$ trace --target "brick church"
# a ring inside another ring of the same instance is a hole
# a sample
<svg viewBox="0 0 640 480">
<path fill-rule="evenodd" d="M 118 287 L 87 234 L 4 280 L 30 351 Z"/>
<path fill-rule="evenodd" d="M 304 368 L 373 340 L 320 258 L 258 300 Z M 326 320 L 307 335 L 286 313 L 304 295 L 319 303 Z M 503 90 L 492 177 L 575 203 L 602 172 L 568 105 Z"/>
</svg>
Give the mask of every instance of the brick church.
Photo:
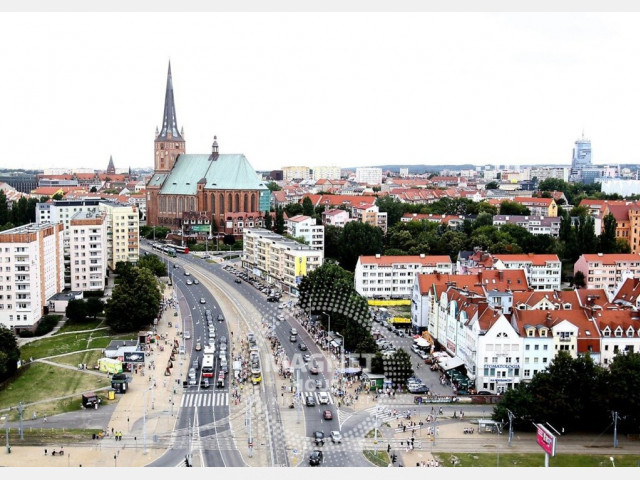
<svg viewBox="0 0 640 480">
<path fill-rule="evenodd" d="M 154 144 L 154 172 L 146 186 L 147 198 L 147 225 L 168 227 L 203 240 L 207 233 L 214 235 L 218 233 L 233 234 L 241 238 L 243 227 L 262 227 L 264 213 L 270 209 L 270 191 L 243 154 L 220 154 L 216 136 L 209 154 L 187 154 L 184 130 L 179 131 L 176 117 L 171 68 L 169 63 L 166 88 L 162 129 L 156 132 Z M 208 232 L 207 225 L 213 225 Z"/>
</svg>

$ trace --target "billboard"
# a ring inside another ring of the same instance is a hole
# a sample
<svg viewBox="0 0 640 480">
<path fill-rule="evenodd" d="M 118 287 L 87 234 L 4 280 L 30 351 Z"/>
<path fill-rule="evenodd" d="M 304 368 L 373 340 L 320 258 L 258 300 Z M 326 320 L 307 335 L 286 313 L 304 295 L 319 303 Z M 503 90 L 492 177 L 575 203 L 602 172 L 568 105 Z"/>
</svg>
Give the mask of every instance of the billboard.
<svg viewBox="0 0 640 480">
<path fill-rule="evenodd" d="M 294 276 L 297 277 L 301 277 L 306 275 L 306 257 L 298 257 L 296 260 L 295 268 L 295 272 Z"/>
<path fill-rule="evenodd" d="M 537 434 L 536 438 L 538 445 L 540 445 L 547 455 L 555 456 L 556 446 L 556 437 L 549 432 L 549 430 L 542 425 L 537 423 Z"/>
<path fill-rule="evenodd" d="M 191 225 L 189 229 L 193 232 L 210 232 L 211 228 L 211 226 L 207 224 L 203 224 L 199 225 Z"/>
<path fill-rule="evenodd" d="M 145 363 L 145 352 L 141 351 L 135 351 L 131 352 L 124 352 L 123 355 L 123 359 L 124 363 Z"/>
</svg>

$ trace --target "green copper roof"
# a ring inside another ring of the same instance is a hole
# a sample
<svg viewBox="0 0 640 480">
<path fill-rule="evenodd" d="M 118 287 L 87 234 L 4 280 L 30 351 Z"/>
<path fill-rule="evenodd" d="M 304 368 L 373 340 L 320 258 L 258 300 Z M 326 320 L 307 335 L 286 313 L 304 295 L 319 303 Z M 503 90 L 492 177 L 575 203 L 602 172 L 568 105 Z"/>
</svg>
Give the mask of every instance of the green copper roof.
<svg viewBox="0 0 640 480">
<path fill-rule="evenodd" d="M 148 186 L 157 187 L 161 187 L 163 183 L 167 177 L 168 174 L 154 174 L 148 183 Z"/>
<path fill-rule="evenodd" d="M 267 188 L 246 158 L 243 154 L 219 154 L 214 160 L 210 154 L 182 154 L 178 158 L 172 171 L 164 183 L 160 193 L 165 194 L 196 195 L 197 185 L 201 179 L 206 179 L 205 190 L 216 189 L 261 190 Z M 155 174 L 150 183 L 154 181 L 156 176 Z"/>
</svg>

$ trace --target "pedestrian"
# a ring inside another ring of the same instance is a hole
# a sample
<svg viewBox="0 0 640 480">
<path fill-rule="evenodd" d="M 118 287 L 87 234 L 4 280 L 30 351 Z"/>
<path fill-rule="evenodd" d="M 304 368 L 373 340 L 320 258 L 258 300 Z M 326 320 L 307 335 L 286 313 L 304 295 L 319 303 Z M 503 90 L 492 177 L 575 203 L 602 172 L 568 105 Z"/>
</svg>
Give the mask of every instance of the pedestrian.
<svg viewBox="0 0 640 480">
<path fill-rule="evenodd" d="M 45 424 L 46 422 L 47 424 L 47 417 L 45 416 L 43 420 Z"/>
<path fill-rule="evenodd" d="M 47 450 L 45 447 L 44 452 L 45 457 L 46 456 L 48 451 Z"/>
</svg>

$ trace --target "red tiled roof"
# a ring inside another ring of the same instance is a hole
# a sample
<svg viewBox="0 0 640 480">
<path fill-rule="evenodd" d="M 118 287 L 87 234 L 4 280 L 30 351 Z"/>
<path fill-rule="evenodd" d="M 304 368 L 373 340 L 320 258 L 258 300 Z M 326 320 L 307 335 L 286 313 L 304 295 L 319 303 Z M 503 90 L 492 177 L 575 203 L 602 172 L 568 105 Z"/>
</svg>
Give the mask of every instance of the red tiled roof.
<svg viewBox="0 0 640 480">
<path fill-rule="evenodd" d="M 387 256 L 381 255 L 379 258 L 375 256 L 360 256 L 359 260 L 361 264 L 376 264 L 379 266 L 390 266 L 394 264 L 405 264 L 409 263 L 413 264 L 430 265 L 434 265 L 440 263 L 452 263 L 451 258 L 446 255 L 436 255 L 430 256 L 426 255 L 422 257 L 418 255 L 408 255 L 404 256 L 400 255 L 391 255 Z"/>
</svg>

